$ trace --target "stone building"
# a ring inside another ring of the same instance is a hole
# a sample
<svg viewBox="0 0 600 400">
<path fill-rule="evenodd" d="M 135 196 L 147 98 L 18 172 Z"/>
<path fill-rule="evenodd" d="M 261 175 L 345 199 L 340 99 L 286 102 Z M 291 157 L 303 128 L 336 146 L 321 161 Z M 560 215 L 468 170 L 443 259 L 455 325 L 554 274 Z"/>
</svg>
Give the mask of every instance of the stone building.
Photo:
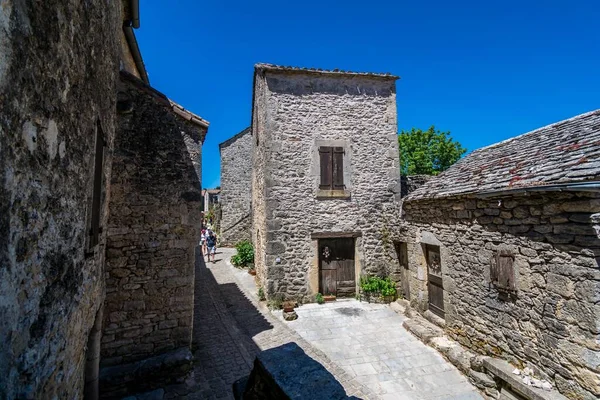
<svg viewBox="0 0 600 400">
<path fill-rule="evenodd" d="M 398 229 L 393 235 L 403 273 L 404 297 L 433 322 L 443 326 L 448 334 L 465 346 L 479 353 L 506 359 L 514 365 L 532 365 L 538 375 L 552 381 L 558 390 L 569 398 L 594 399 L 600 396 L 600 268 L 600 110 L 547 126 L 503 142 L 475 151 L 409 195 L 404 201 L 402 220 L 393 222 Z"/>
<path fill-rule="evenodd" d="M 255 261 L 258 279 L 268 296 L 279 295 L 301 299 L 320 293 L 339 296 L 354 296 L 360 275 L 364 273 L 383 273 L 392 263 L 393 252 L 386 245 L 385 221 L 400 195 L 399 163 L 397 137 L 395 75 L 316 70 L 282 67 L 266 64 L 256 64 L 254 74 L 252 136 L 254 141 L 252 190 L 253 238 L 256 248 Z"/>
<path fill-rule="evenodd" d="M 132 29 L 139 26 L 138 1 L 113 2 L 53 0 L 39 2 L 24 0 L 17 2 L 3 2 L 0 19 L 0 290 L 0 399 L 97 398 L 101 334 L 103 327 L 103 309 L 106 293 L 123 283 L 111 281 L 115 275 L 106 276 L 105 261 L 114 259 L 113 252 L 107 254 L 107 236 L 114 237 L 112 231 L 127 226 L 142 230 L 148 226 L 134 221 L 147 198 L 146 187 L 132 186 L 129 199 L 118 205 L 122 193 L 117 185 L 113 194 L 110 182 L 120 183 L 111 170 L 123 171 L 123 160 L 144 149 L 128 147 L 126 124 L 135 118 L 138 102 L 147 101 L 156 112 L 159 106 L 138 96 L 130 101 L 132 115 L 117 114 L 116 110 L 128 114 L 129 106 L 118 101 L 117 88 L 133 84 L 120 79 L 119 70 L 129 71 L 140 82 L 149 82 Z M 199 161 L 202 128 L 189 121 L 178 124 L 188 126 L 189 135 L 183 135 L 169 151 L 188 165 Z M 181 208 L 199 200 L 200 184 L 198 175 L 193 185 L 190 168 L 171 177 L 182 196 Z M 190 217 L 169 208 L 170 218 L 179 219 L 170 238 L 167 260 L 178 255 L 182 244 L 176 242 L 190 237 Z M 151 131 L 145 126 L 139 129 L 144 135 L 159 134 L 174 137 L 172 118 L 163 112 Z M 129 223 L 117 223 L 108 215 L 124 215 L 131 210 Z M 156 301 L 170 302 L 171 291 L 158 291 Z M 131 183 L 137 183 L 134 176 L 148 171 L 126 170 Z M 141 261 L 137 266 L 136 276 L 148 276 Z M 188 145 L 194 147 L 191 156 L 181 150 Z M 147 260 L 148 249 L 139 253 L 139 260 Z M 147 243 L 151 245 L 162 238 L 150 237 Z M 178 114 L 181 110 L 172 108 L 171 113 Z M 165 271 L 178 268 L 165 265 Z M 111 238 L 108 244 L 117 247 Z"/>
<path fill-rule="evenodd" d="M 250 126 L 219 145 L 221 160 L 221 193 L 220 197 L 221 211 L 221 222 L 220 239 L 221 245 L 234 245 L 243 240 L 251 240 L 251 191 L 253 141 Z"/>
<path fill-rule="evenodd" d="M 149 388 L 168 379 L 172 375 L 182 375 L 190 366 L 192 333 L 195 254 L 201 227 L 201 148 L 208 126 L 206 121 L 179 106 L 132 74 L 121 72 L 118 96 L 118 124 L 115 138 L 107 239 L 106 268 L 106 295 L 101 353 L 101 389 L 104 394 L 112 396 Z"/>
</svg>

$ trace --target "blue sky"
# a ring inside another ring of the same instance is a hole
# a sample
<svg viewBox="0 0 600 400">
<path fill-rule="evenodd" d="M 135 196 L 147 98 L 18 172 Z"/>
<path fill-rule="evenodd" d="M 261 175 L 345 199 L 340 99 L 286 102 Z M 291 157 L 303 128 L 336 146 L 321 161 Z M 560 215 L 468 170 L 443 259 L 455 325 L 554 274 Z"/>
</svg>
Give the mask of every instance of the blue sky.
<svg viewBox="0 0 600 400">
<path fill-rule="evenodd" d="M 397 83 L 398 129 L 435 127 L 447 131 L 470 151 L 578 114 L 600 108 L 600 1 L 513 0 L 493 1 L 316 1 L 254 1 L 142 0 L 140 5 L 141 27 L 136 33 L 152 85 L 186 108 L 211 122 L 203 150 L 203 187 L 213 187 L 219 184 L 219 144 L 250 125 L 253 65 L 258 62 L 319 68 L 392 73 L 402 77 Z"/>
</svg>

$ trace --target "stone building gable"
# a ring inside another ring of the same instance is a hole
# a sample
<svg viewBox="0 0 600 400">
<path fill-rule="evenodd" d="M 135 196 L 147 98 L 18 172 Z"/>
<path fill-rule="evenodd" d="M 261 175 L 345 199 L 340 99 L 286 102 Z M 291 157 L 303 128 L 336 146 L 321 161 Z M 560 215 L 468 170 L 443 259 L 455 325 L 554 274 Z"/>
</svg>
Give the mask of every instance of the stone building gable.
<svg viewBox="0 0 600 400">
<path fill-rule="evenodd" d="M 431 244 L 438 249 L 441 261 L 446 332 L 465 346 L 481 354 L 503 358 L 515 365 L 531 365 L 537 375 L 549 379 L 558 390 L 569 398 L 592 399 L 600 395 L 600 375 L 598 369 L 600 350 L 596 339 L 600 333 L 600 271 L 598 266 L 600 221 L 600 193 L 555 193 L 549 192 L 489 199 L 479 199 L 472 197 L 453 197 L 405 202 L 403 206 L 404 219 L 394 240 L 406 244 L 408 256 L 408 281 L 406 286 L 411 305 L 429 316 L 430 290 L 426 250 Z M 514 284 L 499 283 L 493 272 L 499 265 L 499 256 L 504 256 L 510 267 L 505 276 Z"/>
<path fill-rule="evenodd" d="M 278 293 L 288 297 L 307 298 L 319 292 L 319 240 L 335 238 L 350 238 L 356 252 L 352 256 L 348 247 L 343 249 L 348 258 L 353 258 L 354 279 L 358 280 L 361 273 L 386 273 L 392 255 L 384 244 L 383 220 L 388 216 L 386 209 L 400 198 L 395 92 L 395 77 L 387 75 L 357 74 L 332 71 L 324 72 L 259 65 L 255 67 L 255 80 L 252 136 L 255 141 L 253 186 L 252 190 L 255 243 L 258 249 L 256 259 L 257 275 L 268 296 Z M 336 178 L 343 181 L 338 188 L 323 189 L 321 180 L 322 149 L 335 150 L 342 166 Z"/>
<path fill-rule="evenodd" d="M 192 326 L 195 252 L 200 237 L 201 213 L 201 147 L 209 123 L 176 106 L 163 95 L 129 74 L 122 72 L 119 87 L 119 114 L 113 165 L 106 260 L 106 296 L 101 354 L 102 378 L 101 384 L 104 397 L 116 396 L 129 390 L 140 390 L 153 387 L 184 371 L 175 366 L 189 367 Z"/>
<path fill-rule="evenodd" d="M 220 195 L 221 213 L 220 240 L 223 245 L 234 245 L 241 240 L 251 240 L 251 187 L 253 139 L 250 126 L 233 137 L 219 145 L 221 160 L 221 191 Z"/>
<path fill-rule="evenodd" d="M 433 198 L 472 193 L 490 192 L 535 187 L 543 190 L 544 186 L 563 184 L 581 183 L 600 180 L 600 109 L 559 122 L 475 151 L 463 158 L 447 170 L 412 194 L 409 198 Z"/>
</svg>

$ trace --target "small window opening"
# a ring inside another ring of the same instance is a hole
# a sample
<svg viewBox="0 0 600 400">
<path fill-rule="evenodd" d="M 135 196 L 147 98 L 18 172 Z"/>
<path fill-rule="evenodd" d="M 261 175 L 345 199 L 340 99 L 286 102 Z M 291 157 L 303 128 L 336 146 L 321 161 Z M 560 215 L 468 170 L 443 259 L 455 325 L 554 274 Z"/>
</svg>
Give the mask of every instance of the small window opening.
<svg viewBox="0 0 600 400">
<path fill-rule="evenodd" d="M 326 190 L 344 190 L 345 188 L 343 173 L 343 157 L 345 152 L 343 147 L 327 147 L 323 146 L 319 148 L 320 162 L 320 184 L 319 189 Z"/>
<path fill-rule="evenodd" d="M 500 249 L 492 261 L 490 272 L 490 282 L 502 293 L 514 294 L 517 290 L 516 287 L 516 280 L 514 268 L 514 255 L 509 251 L 504 249 Z"/>
</svg>

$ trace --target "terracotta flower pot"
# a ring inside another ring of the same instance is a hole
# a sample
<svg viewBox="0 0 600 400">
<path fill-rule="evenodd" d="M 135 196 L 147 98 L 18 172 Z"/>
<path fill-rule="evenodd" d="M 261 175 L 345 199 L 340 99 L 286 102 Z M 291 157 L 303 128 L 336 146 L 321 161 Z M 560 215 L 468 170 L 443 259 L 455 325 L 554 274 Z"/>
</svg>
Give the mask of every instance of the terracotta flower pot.
<svg viewBox="0 0 600 400">
<path fill-rule="evenodd" d="M 254 269 L 249 269 L 248 272 L 249 274 L 254 276 L 255 274 L 256 276 L 256 270 Z"/>
</svg>

